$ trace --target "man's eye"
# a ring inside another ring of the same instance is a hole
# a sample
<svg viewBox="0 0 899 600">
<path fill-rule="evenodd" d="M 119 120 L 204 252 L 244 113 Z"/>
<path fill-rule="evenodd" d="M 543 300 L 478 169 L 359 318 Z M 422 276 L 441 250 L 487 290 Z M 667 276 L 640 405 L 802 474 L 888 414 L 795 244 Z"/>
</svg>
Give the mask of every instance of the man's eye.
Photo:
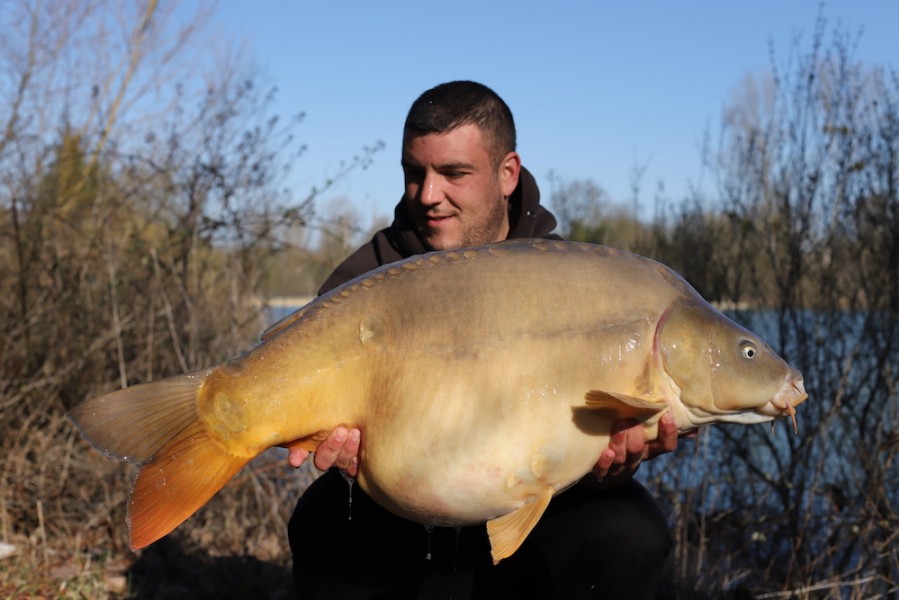
<svg viewBox="0 0 899 600">
<path fill-rule="evenodd" d="M 404 172 L 404 179 L 406 183 L 412 183 L 419 182 L 423 179 L 423 174 L 421 171 L 412 169 L 405 169 Z"/>
</svg>

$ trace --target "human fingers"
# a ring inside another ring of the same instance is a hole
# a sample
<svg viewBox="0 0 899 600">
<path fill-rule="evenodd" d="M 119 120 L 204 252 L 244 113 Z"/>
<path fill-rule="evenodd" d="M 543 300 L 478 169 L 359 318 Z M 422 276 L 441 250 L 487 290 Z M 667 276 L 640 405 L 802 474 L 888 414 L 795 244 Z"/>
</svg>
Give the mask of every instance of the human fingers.
<svg viewBox="0 0 899 600">
<path fill-rule="evenodd" d="M 592 470 L 592 474 L 599 480 L 603 480 L 608 475 L 617 454 L 611 448 L 607 448 L 600 456 L 597 462 Z"/>
<path fill-rule="evenodd" d="M 613 464 L 618 465 L 623 465 L 627 460 L 628 430 L 633 426 L 634 422 L 630 420 L 616 420 L 612 425 L 612 429 L 608 449 L 614 452 Z"/>
<path fill-rule="evenodd" d="M 301 448 L 290 448 L 288 454 L 288 460 L 289 464 L 295 468 L 299 468 L 305 461 L 309 457 L 310 452 Z"/>
<path fill-rule="evenodd" d="M 678 431 L 676 423 L 672 415 L 666 412 L 660 419 L 658 425 L 658 435 L 657 439 L 647 443 L 647 458 L 653 458 L 659 455 L 675 450 L 678 442 Z"/>
<path fill-rule="evenodd" d="M 349 435 L 346 441 L 343 445 L 335 462 L 335 466 L 345 470 L 348 475 L 355 476 L 358 470 L 358 454 L 361 436 L 359 429 L 353 428 L 349 430 Z"/>
<path fill-rule="evenodd" d="M 343 426 L 337 426 L 316 449 L 314 457 L 314 465 L 322 471 L 334 467 L 347 470 L 350 475 L 354 475 L 358 467 L 357 455 L 360 441 L 360 433 L 358 429 L 349 429 Z"/>
<path fill-rule="evenodd" d="M 625 469 L 635 471 L 646 456 L 647 450 L 647 446 L 643 436 L 644 434 L 642 425 L 631 422 L 631 424 L 626 430 L 626 440 L 625 444 L 626 452 L 626 456 L 624 465 Z"/>
<path fill-rule="evenodd" d="M 343 426 L 338 426 L 330 433 L 324 441 L 319 444 L 315 451 L 313 461 L 314 465 L 321 470 L 326 470 L 334 466 L 341 451 L 349 435 L 348 429 Z"/>
</svg>

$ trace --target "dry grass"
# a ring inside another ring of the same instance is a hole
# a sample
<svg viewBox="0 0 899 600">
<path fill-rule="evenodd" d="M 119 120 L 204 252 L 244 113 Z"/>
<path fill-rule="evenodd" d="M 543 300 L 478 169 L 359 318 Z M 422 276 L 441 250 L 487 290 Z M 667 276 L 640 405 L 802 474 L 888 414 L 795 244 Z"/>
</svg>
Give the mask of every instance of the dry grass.
<svg viewBox="0 0 899 600">
<path fill-rule="evenodd" d="M 125 518 L 127 497 L 135 466 L 110 460 L 86 446 L 61 412 L 48 417 L 42 428 L 30 428 L 26 436 L 6 429 L 0 488 L 0 540 L 15 547 L 14 555 L 0 559 L 0 597 L 108 598 L 229 597 L 289 598 L 293 596 L 286 524 L 297 498 L 316 474 L 306 467 L 296 472 L 287 465 L 284 452 L 269 451 L 250 464 L 211 501 L 170 536 L 136 553 L 128 548 Z"/>
</svg>

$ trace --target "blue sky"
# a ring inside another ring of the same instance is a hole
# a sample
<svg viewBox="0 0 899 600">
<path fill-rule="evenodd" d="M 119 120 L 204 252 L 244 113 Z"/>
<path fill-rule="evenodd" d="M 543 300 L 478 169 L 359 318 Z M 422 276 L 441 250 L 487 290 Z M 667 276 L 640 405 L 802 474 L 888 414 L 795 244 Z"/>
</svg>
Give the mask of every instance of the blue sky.
<svg viewBox="0 0 899 600">
<path fill-rule="evenodd" d="M 590 178 L 600 184 L 614 201 L 630 203 L 630 175 L 635 164 L 646 164 L 641 199 L 649 205 L 659 180 L 664 182 L 666 195 L 678 200 L 691 184 L 709 192 L 712 184 L 701 168 L 699 148 L 705 131 L 710 128 L 714 137 L 724 105 L 747 74 L 763 72 L 769 65 L 769 40 L 782 60 L 786 57 L 796 34 L 811 37 L 820 3 L 816 1 L 589 2 L 469 1 L 444 2 L 250 1 L 221 0 L 216 27 L 241 42 L 271 83 L 279 86 L 277 112 L 286 115 L 302 111 L 307 115 L 297 133 L 309 149 L 294 167 L 289 185 L 300 196 L 338 171 L 342 162 L 380 139 L 385 146 L 368 169 L 355 171 L 319 199 L 319 214 L 343 197 L 359 213 L 361 227 L 368 227 L 373 218 L 389 219 L 403 189 L 399 160 L 402 123 L 411 102 L 428 87 L 454 79 L 474 79 L 492 87 L 508 102 L 515 116 L 522 162 L 534 173 L 548 202 L 551 169 L 564 180 Z M 899 1 L 847 1 L 826 3 L 823 10 L 829 24 L 864 30 L 855 56 L 867 62 L 899 67 Z"/>
</svg>

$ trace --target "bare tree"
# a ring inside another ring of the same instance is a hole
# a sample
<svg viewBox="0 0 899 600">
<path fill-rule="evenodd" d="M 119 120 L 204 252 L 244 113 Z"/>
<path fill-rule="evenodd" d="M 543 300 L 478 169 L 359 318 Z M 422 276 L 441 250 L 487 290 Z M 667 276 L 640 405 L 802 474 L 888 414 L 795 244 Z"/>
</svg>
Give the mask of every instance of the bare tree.
<svg viewBox="0 0 899 600">
<path fill-rule="evenodd" d="M 753 310 L 736 312 L 737 319 L 764 333 L 781 354 L 803 371 L 810 398 L 801 408 L 800 434 L 783 429 L 713 427 L 696 450 L 704 452 L 703 476 L 698 479 L 683 470 L 697 467 L 688 461 L 670 473 L 654 472 L 678 516 L 680 574 L 715 594 L 750 589 L 761 597 L 886 597 L 899 589 L 899 460 L 899 397 L 895 383 L 899 364 L 899 253 L 899 82 L 894 71 L 862 66 L 853 57 L 857 36 L 838 28 L 829 33 L 822 16 L 806 46 L 798 38 L 784 66 L 772 59 L 772 76 L 755 80 L 726 111 L 718 164 L 721 215 L 701 220 L 716 227 L 681 228 L 674 233 L 682 245 L 713 246 L 707 262 L 721 282 L 721 298 Z M 684 481 L 694 484 L 687 493 L 676 491 Z"/>
<path fill-rule="evenodd" d="M 271 113 L 274 90 L 261 86 L 254 70 L 225 51 L 202 55 L 206 6 L 192 13 L 174 3 L 116 1 L 14 0 L 0 4 L 0 215 L 0 493 L 0 518 L 4 539 L 23 544 L 36 531 L 42 531 L 42 562 L 125 550 L 125 498 L 131 477 L 127 467 L 96 462 L 65 417 L 66 410 L 89 395 L 219 362 L 251 346 L 263 324 L 259 288 L 265 258 L 278 247 L 283 232 L 306 222 L 315 193 L 296 196 L 284 187 L 285 176 L 303 148 L 293 136 L 298 117 L 284 120 Z M 286 470 L 265 478 L 252 471 L 206 515 L 209 522 L 229 518 L 234 525 L 231 549 L 285 559 L 280 532 L 291 495 L 305 482 Z M 53 519 L 43 519 L 43 507 L 53 506 Z M 250 527 L 271 520 L 272 527 Z"/>
<path fill-rule="evenodd" d="M 608 245 L 627 249 L 635 247 L 642 226 L 628 208 L 609 199 L 605 191 L 594 180 L 584 179 L 563 181 L 554 173 L 550 173 L 551 189 L 550 203 L 559 222 L 559 230 L 566 239 Z"/>
</svg>

